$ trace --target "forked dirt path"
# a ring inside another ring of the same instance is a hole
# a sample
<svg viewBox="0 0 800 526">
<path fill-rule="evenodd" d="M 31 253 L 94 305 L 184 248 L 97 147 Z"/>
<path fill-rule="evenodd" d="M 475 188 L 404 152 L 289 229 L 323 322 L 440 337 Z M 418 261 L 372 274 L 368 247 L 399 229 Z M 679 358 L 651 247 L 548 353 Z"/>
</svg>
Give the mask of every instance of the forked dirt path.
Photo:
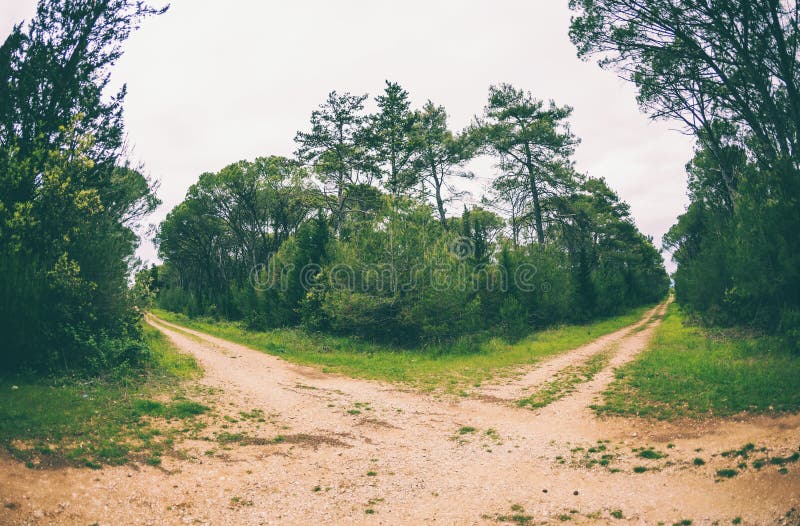
<svg viewBox="0 0 800 526">
<path fill-rule="evenodd" d="M 631 341 L 627 347 L 629 352 L 619 354 L 625 356 L 624 360 L 617 359 L 613 366 L 618 366 L 632 358 L 637 353 L 642 350 L 652 334 L 654 327 L 653 323 L 663 316 L 670 300 L 651 309 L 636 323 L 600 337 L 587 344 L 544 361 L 522 369 L 518 375 L 514 375 L 502 383 L 486 383 L 473 392 L 478 396 L 486 400 L 496 399 L 500 402 L 509 402 L 524 397 L 539 386 L 550 380 L 560 371 L 567 367 L 578 365 L 596 354 L 610 350 L 631 334 L 646 328 L 646 332 L 642 332 L 635 341 Z"/>
<path fill-rule="evenodd" d="M 153 318 L 149 319 L 182 350 L 197 357 L 206 372 L 200 383 L 220 390 L 219 411 L 234 415 L 260 408 L 266 416 L 263 422 L 238 422 L 235 428 L 251 437 L 250 445 L 234 445 L 227 450 L 215 441 L 185 441 L 188 459 L 165 458 L 162 468 L 123 466 L 94 471 L 84 469 L 30 470 L 10 459 L 0 456 L 0 500 L 18 506 L 0 509 L 0 524 L 379 524 L 495 524 L 505 522 L 540 524 L 672 524 L 688 518 L 695 524 L 729 524 L 737 516 L 746 524 L 797 524 L 800 505 L 800 466 L 794 462 L 782 475 L 775 466 L 747 470 L 732 479 L 717 481 L 716 472 L 742 460 L 719 454 L 751 442 L 766 455 L 789 455 L 800 446 L 800 416 L 662 424 L 635 419 L 597 418 L 588 407 L 613 377 L 613 369 L 644 349 L 658 320 L 641 323 L 555 358 L 505 384 L 485 387 L 475 398 L 443 401 L 387 384 L 327 374 Z M 566 367 L 580 363 L 599 352 L 610 353 L 606 367 L 561 398 L 535 411 L 512 404 L 518 395 L 525 396 Z M 668 456 L 658 459 L 640 458 L 635 450 L 647 446 Z M 703 457 L 707 464 L 695 466 L 694 457 Z M 637 465 L 648 468 L 643 474 L 632 471 Z M 664 312 L 661 305 L 650 316 Z"/>
</svg>

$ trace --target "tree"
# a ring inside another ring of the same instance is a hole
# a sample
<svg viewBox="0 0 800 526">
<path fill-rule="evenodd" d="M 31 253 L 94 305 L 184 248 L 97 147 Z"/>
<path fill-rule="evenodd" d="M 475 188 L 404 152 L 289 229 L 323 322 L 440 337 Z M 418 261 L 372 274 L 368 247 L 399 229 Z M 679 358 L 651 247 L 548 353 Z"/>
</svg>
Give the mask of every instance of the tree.
<svg viewBox="0 0 800 526">
<path fill-rule="evenodd" d="M 128 277 L 138 239 L 134 231 L 137 222 L 157 205 L 153 184 L 124 160 L 122 106 L 126 88 L 109 98 L 104 94 L 109 84 L 109 69 L 122 54 L 122 44 L 144 17 L 165 11 L 127 0 L 72 2 L 59 0 L 42 0 L 27 30 L 17 24 L 0 49 L 0 281 L 0 328 L 5 341 L 0 358 L 4 365 L 46 368 L 86 367 L 98 370 L 124 362 L 132 363 L 144 357 L 135 295 L 128 292 Z"/>
<path fill-rule="evenodd" d="M 716 155 L 713 122 L 723 120 L 746 126 L 752 135 L 755 149 L 771 167 L 777 167 L 781 160 L 790 160 L 795 169 L 799 167 L 797 126 L 800 121 L 800 74 L 798 70 L 800 44 L 799 13 L 797 0 L 753 2 L 748 0 L 731 0 L 721 3 L 663 0 L 632 2 L 628 0 L 571 0 L 570 5 L 579 15 L 573 19 L 570 35 L 581 57 L 599 55 L 601 65 L 615 68 L 639 87 L 639 100 L 643 107 L 655 117 L 677 118 L 695 133 L 703 132 L 704 146 Z"/>
<path fill-rule="evenodd" d="M 363 97 L 333 95 L 312 117 L 312 132 L 298 134 L 298 156 L 310 164 L 323 181 L 337 189 L 337 200 L 321 200 L 299 164 L 276 157 L 236 163 L 215 174 L 204 174 L 160 228 L 160 252 L 166 263 L 158 272 L 160 305 L 194 314 L 219 315 L 243 321 L 246 327 L 260 329 L 292 324 L 403 345 L 438 344 L 459 339 L 459 349 L 474 348 L 486 336 L 520 338 L 532 329 L 574 319 L 586 320 L 659 299 L 669 285 L 659 252 L 634 226 L 626 206 L 604 183 L 576 174 L 569 157 L 576 142 L 565 123 L 570 109 L 545 104 L 508 86 L 493 88 L 487 118 L 458 135 L 448 129 L 445 109 L 429 102 L 411 118 L 405 91 L 390 82 L 367 131 L 362 111 Z M 502 173 L 484 207 L 465 207 L 461 217 L 446 218 L 445 204 L 456 194 L 453 179 L 472 176 L 463 166 L 484 146 L 500 156 Z M 254 255 L 276 249 L 270 265 L 248 273 Z M 497 214 L 510 204 L 513 242 L 504 237 L 505 218 Z M 433 192 L 408 192 L 412 180 Z M 377 185 L 378 173 L 387 192 Z M 333 204 L 330 216 L 322 209 Z"/>
<path fill-rule="evenodd" d="M 161 257 L 173 265 L 173 287 L 184 291 L 196 300 L 199 311 L 212 306 L 227 315 L 239 315 L 252 306 L 235 306 L 234 292 L 252 288 L 251 279 L 261 266 L 269 266 L 274 255 L 323 202 L 320 192 L 306 181 L 306 171 L 296 162 L 279 156 L 257 158 L 254 162 L 241 161 L 230 165 L 217 172 L 201 174 L 198 183 L 189 188 L 185 201 L 170 213 L 160 226 L 157 240 Z"/>
<path fill-rule="evenodd" d="M 308 162 L 312 164 L 321 181 L 332 189 L 335 196 L 332 202 L 332 211 L 335 219 L 334 228 L 338 233 L 344 221 L 349 205 L 347 188 L 352 185 L 371 182 L 375 174 L 367 159 L 367 150 L 364 140 L 367 118 L 363 113 L 363 104 L 368 95 L 339 94 L 332 90 L 324 104 L 311 114 L 311 130 L 307 132 L 297 132 L 295 142 L 299 145 L 295 155 L 303 162 Z"/>
<path fill-rule="evenodd" d="M 410 109 L 409 93 L 396 83 L 387 80 L 384 94 L 376 97 L 378 112 L 370 117 L 366 140 L 370 147 L 374 161 L 387 189 L 393 197 L 398 197 L 416 184 L 418 178 L 413 161 L 412 132 L 416 116 Z"/>
<path fill-rule="evenodd" d="M 679 267 L 676 277 L 676 296 L 689 308 L 715 322 L 749 324 L 790 333 L 800 317 L 800 296 L 791 292 L 800 289 L 800 237 L 796 236 L 800 225 L 800 131 L 800 6 L 796 0 L 702 2 L 661 0 L 634 3 L 626 0 L 572 0 L 570 6 L 579 14 L 572 20 L 571 35 L 581 57 L 598 56 L 602 66 L 614 68 L 639 88 L 639 104 L 654 118 L 672 118 L 682 122 L 698 141 L 697 154 L 688 167 L 692 204 L 663 241 L 673 249 Z M 714 276 L 707 272 L 708 265 L 718 266 Z"/>
<path fill-rule="evenodd" d="M 587 178 L 572 194 L 555 200 L 554 206 L 560 210 L 555 228 L 569 256 L 570 271 L 573 279 L 574 302 L 578 319 L 586 320 L 600 313 L 612 313 L 631 306 L 661 299 L 667 293 L 669 282 L 661 257 L 651 240 L 642 235 L 636 228 L 630 215 L 629 208 L 602 179 Z"/>
<path fill-rule="evenodd" d="M 454 197 L 459 195 L 452 183 L 453 178 L 469 179 L 473 177 L 472 173 L 463 167 L 477 152 L 477 147 L 467 134 L 455 135 L 447 128 L 447 114 L 444 107 L 435 105 L 429 100 L 421 111 L 417 112 L 412 131 L 412 143 L 414 151 L 414 165 L 420 176 L 422 185 L 429 184 L 433 190 L 433 197 L 440 223 L 446 231 L 448 227 L 445 209 L 445 204 Z M 450 196 L 445 197 L 445 190 Z"/>
<path fill-rule="evenodd" d="M 477 120 L 472 132 L 479 135 L 489 150 L 500 156 L 506 172 L 520 188 L 524 188 L 530 199 L 533 220 L 539 244 L 545 243 L 545 211 L 542 203 L 547 197 L 560 194 L 574 185 L 570 159 L 578 140 L 572 135 L 566 122 L 572 111 L 570 107 L 558 107 L 552 100 L 546 109 L 542 101 L 535 99 L 530 93 L 519 90 L 508 84 L 490 87 L 488 104 L 485 109 L 483 118 Z"/>
</svg>

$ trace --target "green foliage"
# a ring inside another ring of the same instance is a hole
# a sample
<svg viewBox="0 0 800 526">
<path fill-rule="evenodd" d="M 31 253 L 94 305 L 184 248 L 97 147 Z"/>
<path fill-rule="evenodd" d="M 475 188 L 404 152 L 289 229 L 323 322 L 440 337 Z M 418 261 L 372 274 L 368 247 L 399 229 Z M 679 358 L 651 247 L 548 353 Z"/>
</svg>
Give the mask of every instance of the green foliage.
<svg viewBox="0 0 800 526">
<path fill-rule="evenodd" d="M 471 341 L 493 336 L 517 340 L 535 329 L 567 321 L 586 321 L 659 300 L 667 293 L 668 281 L 659 253 L 635 227 L 626 206 L 603 182 L 575 174 L 570 157 L 577 141 L 568 129 L 569 108 L 545 104 L 508 85 L 492 87 L 485 117 L 460 135 L 448 131 L 445 110 L 429 102 L 421 111 L 412 112 L 407 91 L 388 81 L 385 92 L 376 98 L 377 113 L 364 114 L 365 97 L 333 93 L 311 117 L 311 131 L 297 133 L 299 163 L 275 157 L 233 164 L 217 174 L 205 174 L 161 225 L 158 238 L 164 265 L 156 269 L 159 306 L 174 312 L 242 321 L 251 329 L 297 326 L 406 347 L 446 344 L 468 348 Z M 445 217 L 445 203 L 456 194 L 452 178 L 471 176 L 462 166 L 482 148 L 501 157 L 501 167 L 519 175 L 504 177 L 528 197 L 516 211 L 548 234 L 534 242 L 520 242 L 518 217 L 512 240 L 506 236 L 507 219 L 495 213 L 507 198 L 465 209 L 460 217 Z M 542 214 L 531 215 L 532 191 Z M 323 185 L 321 194 L 314 185 L 312 174 Z M 388 193 L 371 183 L 380 179 Z"/>
<path fill-rule="evenodd" d="M 498 181 L 505 191 L 518 192 L 519 200 L 511 204 L 522 208 L 515 211 L 515 216 L 529 217 L 539 244 L 545 244 L 545 224 L 550 214 L 546 201 L 549 196 L 563 195 L 569 192 L 579 178 L 572 168 L 570 157 L 579 141 L 571 132 L 567 121 L 573 110 L 567 106 L 559 107 L 552 100 L 546 108 L 544 102 L 533 97 L 531 93 L 517 89 L 507 83 L 490 87 L 488 103 L 485 109 L 483 118 L 477 120 L 470 132 L 490 151 L 499 156 L 499 167 L 504 173 Z"/>
<path fill-rule="evenodd" d="M 386 87 L 383 95 L 376 97 L 377 113 L 370 116 L 370 123 L 366 130 L 365 142 L 372 151 L 370 157 L 390 194 L 396 197 L 416 185 L 418 178 L 413 161 L 414 150 L 411 144 L 413 139 L 412 131 L 415 123 L 415 115 L 410 109 L 409 93 L 396 83 L 386 81 Z"/>
<path fill-rule="evenodd" d="M 800 88 L 798 42 L 800 35 L 800 14 L 798 2 L 756 2 L 737 0 L 721 3 L 657 0 L 633 3 L 622 0 L 571 0 L 570 5 L 577 13 L 572 22 L 571 36 L 581 56 L 598 55 L 603 66 L 612 66 L 639 88 L 639 104 L 655 118 L 676 118 L 695 134 L 698 151 L 687 166 L 691 205 L 665 237 L 664 245 L 673 250 L 678 269 L 675 278 L 676 297 L 683 306 L 709 323 L 723 325 L 746 325 L 782 335 L 787 346 L 800 350 L 800 235 L 800 132 Z"/>
<path fill-rule="evenodd" d="M 332 197 L 328 201 L 328 208 L 332 213 L 334 227 L 337 232 L 342 227 L 346 216 L 357 204 L 348 190 L 354 186 L 371 183 L 376 174 L 375 160 L 370 158 L 367 138 L 367 129 L 368 119 L 363 113 L 366 95 L 339 94 L 334 91 L 329 94 L 325 103 L 311 114 L 311 130 L 307 132 L 298 132 L 295 138 L 298 148 L 295 155 L 303 162 L 311 164 L 313 170 L 323 184 L 331 190 Z"/>
<path fill-rule="evenodd" d="M 0 331 L 5 342 L 0 350 L 0 365 L 4 368 L 68 369 L 77 368 L 98 372 L 109 367 L 138 365 L 146 356 L 139 327 L 138 302 L 147 303 L 142 288 L 130 293 L 127 279 L 137 241 L 133 225 L 158 204 L 150 181 L 127 165 L 123 156 L 122 104 L 125 90 L 110 98 L 104 96 L 109 80 L 108 69 L 121 55 L 121 45 L 144 16 L 161 12 L 142 3 L 125 0 L 97 3 L 42 0 L 27 30 L 17 25 L 0 49 Z"/>
<path fill-rule="evenodd" d="M 283 276 L 270 276 L 271 258 L 284 242 L 291 238 L 322 202 L 321 194 L 308 183 L 305 170 L 295 161 L 273 156 L 249 162 L 242 161 L 225 167 L 218 173 L 205 173 L 188 191 L 186 200 L 175 208 L 162 223 L 158 232 L 159 254 L 169 263 L 159 270 L 161 284 L 160 305 L 192 315 L 219 315 L 236 319 L 249 316 L 254 327 L 274 326 L 293 318 L 292 310 L 298 299 L 293 297 L 275 313 L 279 299 L 268 291 Z M 264 319 L 261 313 L 272 313 L 275 320 Z"/>
<path fill-rule="evenodd" d="M 595 409 L 607 413 L 647 416 L 666 419 L 685 416 L 698 417 L 713 413 L 718 416 L 729 415 L 744 411 L 767 412 L 797 411 L 800 406 L 800 360 L 785 348 L 777 338 L 758 337 L 708 330 L 689 325 L 687 317 L 679 307 L 671 304 L 662 323 L 657 329 L 650 349 L 635 361 L 619 370 L 615 381 L 604 394 L 604 403 Z"/>
<path fill-rule="evenodd" d="M 414 166 L 420 179 L 421 193 L 426 195 L 428 186 L 432 188 L 434 202 L 440 223 L 444 229 L 448 229 L 445 205 L 461 193 L 453 185 L 453 178 L 469 179 L 473 177 L 472 173 L 464 169 L 464 164 L 476 155 L 478 146 L 469 133 L 454 134 L 447 126 L 447 114 L 445 108 L 429 101 L 415 114 L 411 146 L 414 153 L 413 160 Z"/>
</svg>

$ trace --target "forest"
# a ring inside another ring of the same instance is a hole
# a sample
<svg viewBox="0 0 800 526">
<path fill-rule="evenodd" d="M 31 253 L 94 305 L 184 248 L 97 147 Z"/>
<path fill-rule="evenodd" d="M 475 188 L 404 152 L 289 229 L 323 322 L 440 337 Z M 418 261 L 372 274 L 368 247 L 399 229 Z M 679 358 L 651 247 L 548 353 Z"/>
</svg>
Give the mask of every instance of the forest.
<svg viewBox="0 0 800 526">
<path fill-rule="evenodd" d="M 445 108 L 429 101 L 420 109 L 412 109 L 407 90 L 387 80 L 384 92 L 374 99 L 375 113 L 365 112 L 366 95 L 332 92 L 311 116 L 309 126 L 295 135 L 296 157 L 272 156 L 234 163 L 215 173 L 204 173 L 159 228 L 158 241 L 164 264 L 144 272 L 141 279 L 151 278 L 161 307 L 193 316 L 204 315 L 244 321 L 251 330 L 294 325 L 409 346 L 486 333 L 517 339 L 532 331 L 563 322 L 585 322 L 659 300 L 666 295 L 670 283 L 657 248 L 636 227 L 627 206 L 605 182 L 576 172 L 572 156 L 578 141 L 568 126 L 572 108 L 541 100 L 506 83 L 490 87 L 486 108 L 465 131 L 450 130 Z M 474 178 L 467 165 L 476 155 L 491 155 L 499 173 L 484 190 L 480 204 L 449 216 L 447 207 L 464 195 L 458 182 Z"/>
<path fill-rule="evenodd" d="M 485 106 L 465 130 L 451 130 L 444 107 L 433 102 L 412 109 L 408 92 L 392 81 L 372 101 L 365 94 L 331 92 L 296 135 L 292 158 L 267 155 L 202 175 L 157 230 L 161 264 L 136 273 L 137 227 L 158 204 L 156 184 L 128 161 L 122 111 L 127 88 L 109 95 L 110 70 L 122 54 L 124 42 L 145 18 L 166 10 L 127 0 L 76 3 L 46 0 L 28 26 L 16 25 L 0 49 L 0 328 L 5 337 L 0 359 L 6 367 L 99 371 L 143 360 L 147 354 L 140 327 L 141 316 L 154 295 L 159 306 L 186 314 L 240 320 L 253 329 L 296 326 L 411 346 L 472 334 L 499 334 L 512 339 L 551 325 L 592 320 L 664 298 L 670 285 L 659 250 L 636 227 L 627 204 L 604 182 L 576 171 L 573 156 L 579 141 L 568 125 L 572 109 L 508 84 L 490 85 Z M 677 11 L 669 1 L 572 0 L 571 38 L 581 58 L 593 59 L 638 86 L 640 107 L 653 118 L 677 121 L 696 138 L 696 153 L 687 166 L 691 203 L 663 240 L 679 268 L 673 277 L 676 299 L 697 322 L 778 334 L 794 348 L 800 336 L 800 187 L 797 125 L 800 120 L 797 11 L 782 3 L 727 2 L 722 8 L 692 3 Z M 490 155 L 496 167 L 477 184 L 469 161 Z M 463 200 L 465 188 L 476 189 L 469 207 Z"/>
</svg>

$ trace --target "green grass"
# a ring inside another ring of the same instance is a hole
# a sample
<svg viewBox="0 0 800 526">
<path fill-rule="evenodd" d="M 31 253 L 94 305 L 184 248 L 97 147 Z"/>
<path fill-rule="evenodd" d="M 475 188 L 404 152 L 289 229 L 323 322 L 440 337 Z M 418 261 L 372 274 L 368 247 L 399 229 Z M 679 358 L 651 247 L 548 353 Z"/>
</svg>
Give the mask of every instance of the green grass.
<svg viewBox="0 0 800 526">
<path fill-rule="evenodd" d="M 765 337 L 758 338 L 720 331 L 715 331 L 687 325 L 685 314 L 674 304 L 669 307 L 663 322 L 656 330 L 650 349 L 633 362 L 618 370 L 616 379 L 604 394 L 603 404 L 594 407 L 597 412 L 624 415 L 635 415 L 665 419 L 685 417 L 699 418 L 710 415 L 725 416 L 747 411 L 776 413 L 800 411 L 800 357 L 782 347 L 777 340 Z"/>
<path fill-rule="evenodd" d="M 117 465 L 133 460 L 159 466 L 162 455 L 171 451 L 178 430 L 168 422 L 175 419 L 191 419 L 205 412 L 207 407 L 179 396 L 163 397 L 167 391 L 176 391 L 180 381 L 198 375 L 199 368 L 193 359 L 177 352 L 161 333 L 145 326 L 145 338 L 153 356 L 151 362 L 144 371 L 102 378 L 65 377 L 44 379 L 15 376 L 0 378 L 0 446 L 31 467 L 83 466 L 98 468 L 104 464 Z"/>
<path fill-rule="evenodd" d="M 553 380 L 546 383 L 532 395 L 516 401 L 517 405 L 521 407 L 529 407 L 533 409 L 544 407 L 575 391 L 578 385 L 592 380 L 596 374 L 608 364 L 610 357 L 610 351 L 602 351 L 593 355 L 580 364 L 566 367 L 558 372 Z"/>
<path fill-rule="evenodd" d="M 538 362 L 544 358 L 581 346 L 599 337 L 634 323 L 642 317 L 648 308 L 642 307 L 625 314 L 586 325 L 568 325 L 537 332 L 513 344 L 496 337 L 480 341 L 467 337 L 447 345 L 432 346 L 411 350 L 376 344 L 353 338 L 314 333 L 298 329 L 279 329 L 263 332 L 246 331 L 237 323 L 189 318 L 183 315 L 156 309 L 152 312 L 162 319 L 275 355 L 295 363 L 320 367 L 325 371 L 344 374 L 349 376 L 410 384 L 422 390 L 441 389 L 450 393 L 460 392 L 494 377 L 511 374 L 514 367 Z"/>
<path fill-rule="evenodd" d="M 666 455 L 663 453 L 650 448 L 647 449 L 641 450 L 638 454 L 639 457 L 647 459 L 654 459 L 652 460 L 664 458 Z"/>
</svg>

